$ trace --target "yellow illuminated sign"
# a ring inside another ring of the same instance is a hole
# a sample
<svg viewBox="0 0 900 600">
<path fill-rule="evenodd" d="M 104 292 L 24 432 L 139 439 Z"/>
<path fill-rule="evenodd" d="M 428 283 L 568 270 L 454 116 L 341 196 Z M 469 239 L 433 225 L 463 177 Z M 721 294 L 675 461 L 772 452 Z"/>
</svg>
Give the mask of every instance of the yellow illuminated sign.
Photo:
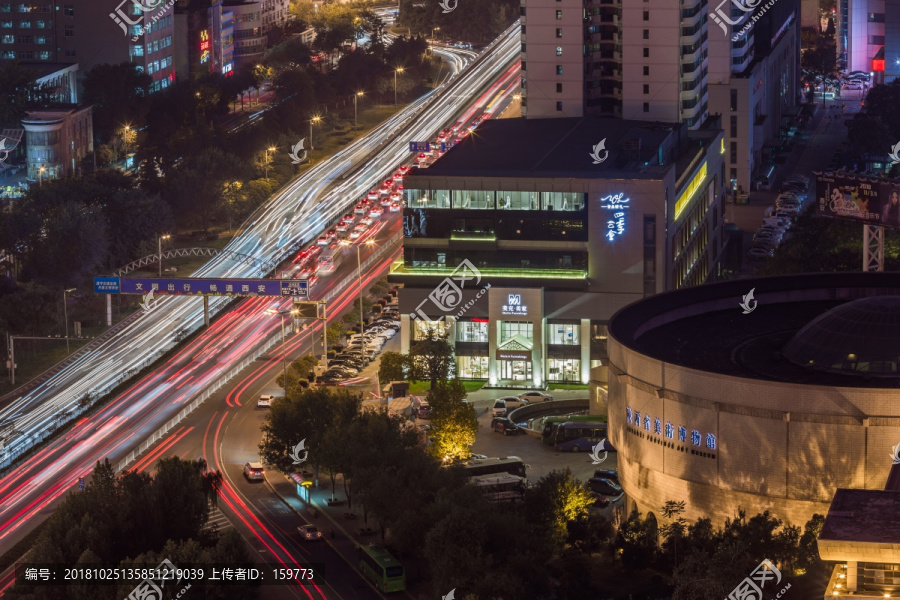
<svg viewBox="0 0 900 600">
<path fill-rule="evenodd" d="M 685 189 L 679 196 L 675 206 L 674 219 L 676 220 L 680 217 L 684 210 L 689 204 L 695 194 L 700 188 L 705 181 L 707 174 L 707 164 L 705 161 L 702 166 Z"/>
</svg>

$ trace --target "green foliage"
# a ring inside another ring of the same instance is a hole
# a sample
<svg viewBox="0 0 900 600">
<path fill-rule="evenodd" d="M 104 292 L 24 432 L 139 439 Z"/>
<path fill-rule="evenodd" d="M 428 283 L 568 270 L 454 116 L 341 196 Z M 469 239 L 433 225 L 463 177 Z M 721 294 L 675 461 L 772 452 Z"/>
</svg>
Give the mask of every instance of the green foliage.
<svg viewBox="0 0 900 600">
<path fill-rule="evenodd" d="M 432 456 L 441 460 L 464 459 L 471 455 L 471 448 L 480 426 L 473 406 L 463 402 L 467 394 L 464 386 L 457 380 L 436 382 L 427 393 L 426 400 L 432 408 L 430 438 L 432 443 L 428 450 Z"/>
<path fill-rule="evenodd" d="M 34 70 L 14 62 L 4 62 L 0 67 L 0 126 L 19 128 L 27 110 L 47 105 L 46 91 L 34 83 L 38 75 Z"/>
<path fill-rule="evenodd" d="M 438 381 L 446 381 L 455 375 L 455 362 L 453 348 L 447 340 L 447 333 L 430 327 L 424 334 L 421 339 L 417 338 L 416 342 L 412 344 L 409 354 L 409 381 L 427 380 L 431 382 L 431 388 L 435 387 Z"/>
<path fill-rule="evenodd" d="M 175 171 L 167 187 L 167 197 L 176 209 L 178 215 L 193 215 L 195 223 L 205 231 L 209 229 L 210 220 L 215 212 L 222 209 L 223 196 L 222 190 L 225 183 L 234 179 L 242 170 L 242 165 L 236 156 L 227 153 L 216 147 L 210 147 L 195 156 L 185 159 Z"/>
<path fill-rule="evenodd" d="M 346 333 L 346 326 L 342 320 L 338 322 L 335 322 L 327 326 L 326 331 L 326 342 L 328 346 L 332 346 L 338 344 Z"/>
<path fill-rule="evenodd" d="M 594 504 L 594 500 L 587 488 L 573 476 L 571 471 L 568 467 L 563 470 L 555 470 L 540 478 L 536 485 L 528 490 L 525 499 L 526 513 L 529 519 L 539 527 L 556 548 L 561 549 L 569 536 L 568 523 L 587 517 L 589 508 Z"/>
<path fill-rule="evenodd" d="M 457 10 L 444 14 L 438 2 L 424 3 L 415 0 L 400 0 L 399 24 L 409 28 L 411 32 L 430 35 L 433 27 L 440 26 L 440 37 L 446 39 L 459 39 L 477 43 L 486 43 L 493 39 L 518 17 L 518 4 L 510 0 L 483 0 L 466 5 L 466 10 Z"/>
<path fill-rule="evenodd" d="M 405 373 L 408 361 L 407 356 L 396 352 L 384 352 L 381 354 L 378 375 L 379 381 L 384 384 L 394 381 L 402 381 L 406 379 Z"/>
<path fill-rule="evenodd" d="M 99 64 L 86 73 L 83 80 L 83 103 L 93 105 L 93 122 L 95 138 L 109 142 L 117 131 L 129 124 L 134 125 L 141 117 L 147 105 L 147 97 L 152 80 L 150 76 L 138 70 L 136 66 L 127 62 L 117 64 Z"/>
</svg>

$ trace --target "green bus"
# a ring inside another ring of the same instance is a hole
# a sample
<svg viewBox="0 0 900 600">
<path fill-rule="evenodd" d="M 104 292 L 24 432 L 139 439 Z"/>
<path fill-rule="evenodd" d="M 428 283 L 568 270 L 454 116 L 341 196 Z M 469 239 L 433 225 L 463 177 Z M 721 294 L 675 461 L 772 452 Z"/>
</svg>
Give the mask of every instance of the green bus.
<svg viewBox="0 0 900 600">
<path fill-rule="evenodd" d="M 386 593 L 391 592 L 402 591 L 406 589 L 404 569 L 399 560 L 392 555 L 385 547 L 376 545 L 358 546 L 359 568 L 375 585 L 378 590 Z"/>
<path fill-rule="evenodd" d="M 606 423 L 608 419 L 603 415 L 567 415 L 565 416 L 551 416 L 543 418 L 539 429 L 542 434 L 542 440 L 546 445 L 556 446 L 556 432 L 557 428 L 560 424 L 569 422 L 574 423 Z"/>
</svg>

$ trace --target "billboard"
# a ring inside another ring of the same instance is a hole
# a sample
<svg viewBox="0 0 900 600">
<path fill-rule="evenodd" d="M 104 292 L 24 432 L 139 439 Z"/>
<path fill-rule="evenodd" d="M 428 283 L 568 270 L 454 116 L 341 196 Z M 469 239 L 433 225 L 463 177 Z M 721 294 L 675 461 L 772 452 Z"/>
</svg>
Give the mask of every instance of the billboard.
<svg viewBox="0 0 900 600">
<path fill-rule="evenodd" d="M 289 296 L 299 299 L 307 299 L 309 290 L 308 280 L 242 279 L 188 278 L 125 278 L 97 277 L 94 281 L 95 293 L 145 294 L 152 291 L 160 295 L 247 296 Z"/>
<path fill-rule="evenodd" d="M 900 182 L 846 173 L 821 174 L 816 172 L 817 215 L 856 221 L 868 224 L 900 229 Z"/>
</svg>

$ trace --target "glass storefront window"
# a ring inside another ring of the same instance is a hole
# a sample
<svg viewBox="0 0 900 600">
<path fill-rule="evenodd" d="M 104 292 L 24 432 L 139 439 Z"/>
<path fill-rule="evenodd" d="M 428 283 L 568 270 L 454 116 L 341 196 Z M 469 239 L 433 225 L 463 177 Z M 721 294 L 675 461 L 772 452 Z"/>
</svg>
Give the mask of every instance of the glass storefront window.
<svg viewBox="0 0 900 600">
<path fill-rule="evenodd" d="M 450 208 L 449 195 L 449 191 L 444 190 L 432 193 L 428 190 L 420 189 L 404 189 L 404 195 L 408 208 L 414 209 L 431 208 Z"/>
<path fill-rule="evenodd" d="M 550 323 L 548 326 L 548 332 L 547 343 L 559 345 L 580 345 L 580 325 L 574 324 L 556 324 Z"/>
<path fill-rule="evenodd" d="M 414 322 L 414 340 L 421 340 L 428 339 L 429 335 L 429 330 L 435 331 L 438 335 L 446 336 L 447 330 L 447 324 L 443 321 L 425 321 L 421 319 L 416 319 Z"/>
<path fill-rule="evenodd" d="M 498 208 L 505 210 L 540 210 L 540 201 L 538 192 L 501 191 L 498 193 L 499 201 Z"/>
<path fill-rule="evenodd" d="M 485 356 L 481 357 L 471 356 L 457 356 L 457 373 L 459 378 L 486 379 L 489 374 L 489 357 Z"/>
<path fill-rule="evenodd" d="M 541 198 L 542 210 L 581 211 L 584 206 L 584 193 L 556 192 L 541 192 Z"/>
<path fill-rule="evenodd" d="M 525 381 L 532 381 L 532 363 L 529 361 L 498 360 L 499 368 L 499 376 L 502 380 Z"/>
<path fill-rule="evenodd" d="M 581 363 L 580 359 L 548 359 L 548 380 L 552 381 L 573 382 L 581 383 L 581 375 L 580 371 Z"/>
<path fill-rule="evenodd" d="M 461 342 L 469 342 L 488 343 L 488 322 L 460 321 L 456 325 L 456 341 Z"/>
<path fill-rule="evenodd" d="M 533 340 L 533 322 L 501 321 L 501 343 L 517 335 L 529 340 Z"/>
<path fill-rule="evenodd" d="M 452 190 L 452 204 L 453 208 L 466 209 L 494 209 L 495 195 L 493 191 L 475 190 Z"/>
</svg>

